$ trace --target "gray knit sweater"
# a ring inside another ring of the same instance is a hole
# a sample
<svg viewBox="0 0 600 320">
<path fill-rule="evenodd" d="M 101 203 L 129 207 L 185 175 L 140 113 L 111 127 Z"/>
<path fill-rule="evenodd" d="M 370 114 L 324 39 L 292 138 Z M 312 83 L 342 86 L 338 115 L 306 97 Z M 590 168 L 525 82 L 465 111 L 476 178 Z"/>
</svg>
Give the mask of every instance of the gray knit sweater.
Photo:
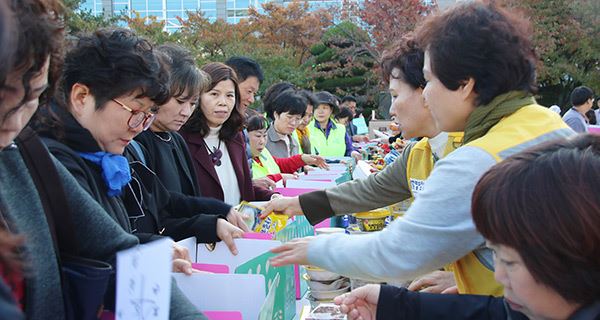
<svg viewBox="0 0 600 320">
<path fill-rule="evenodd" d="M 10 231 L 25 236 L 24 254 L 27 265 L 26 273 L 25 310 L 27 319 L 64 319 L 64 314 L 60 281 L 56 257 L 47 223 L 37 191 L 20 154 L 17 148 L 6 148 L 0 152 L 0 199 L 1 211 Z M 135 237 L 125 232 L 77 183 L 61 164 L 55 160 L 55 164 L 64 185 L 70 207 L 79 209 L 73 217 L 76 237 L 79 241 L 78 245 L 87 258 L 96 259 L 113 263 L 116 252 L 133 246 L 138 243 Z M 204 318 L 181 293 L 175 285 L 173 285 L 172 299 L 170 315 L 170 319 L 200 319 Z"/>
</svg>

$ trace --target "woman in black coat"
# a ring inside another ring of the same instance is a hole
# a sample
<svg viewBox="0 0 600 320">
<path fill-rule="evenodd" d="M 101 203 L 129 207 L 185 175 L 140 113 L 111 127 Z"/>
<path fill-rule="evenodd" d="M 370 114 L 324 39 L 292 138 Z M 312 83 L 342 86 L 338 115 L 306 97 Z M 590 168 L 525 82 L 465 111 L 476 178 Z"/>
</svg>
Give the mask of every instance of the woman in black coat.
<svg viewBox="0 0 600 320">
<path fill-rule="evenodd" d="M 135 136 L 150 126 L 155 118 L 154 109 L 169 100 L 168 75 L 150 45 L 144 40 L 125 30 L 110 31 L 100 31 L 91 36 L 81 38 L 76 48 L 67 54 L 61 98 L 53 107 L 51 121 L 45 121 L 39 128 L 50 151 L 64 164 L 80 183 L 107 211 L 124 229 L 146 242 L 161 236 L 169 236 L 176 240 L 192 236 L 205 243 L 219 241 L 222 237 L 230 240 L 233 234 L 242 234 L 241 230 L 228 223 L 221 214 L 199 215 L 206 206 L 195 198 L 168 191 L 140 157 L 142 153 L 129 146 Z M 219 225 L 223 232 L 218 235 Z"/>
</svg>

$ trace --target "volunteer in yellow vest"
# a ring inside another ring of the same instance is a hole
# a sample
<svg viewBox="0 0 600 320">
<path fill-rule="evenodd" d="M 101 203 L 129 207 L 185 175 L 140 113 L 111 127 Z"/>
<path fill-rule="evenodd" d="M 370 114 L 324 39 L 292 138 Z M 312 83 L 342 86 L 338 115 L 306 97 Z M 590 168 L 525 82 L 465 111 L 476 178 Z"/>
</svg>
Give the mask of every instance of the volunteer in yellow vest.
<svg viewBox="0 0 600 320">
<path fill-rule="evenodd" d="M 351 156 L 357 160 L 361 159 L 360 153 L 353 148 L 351 138 L 346 134 L 345 126 L 335 122 L 332 119 L 333 113 L 338 109 L 337 100 L 330 92 L 323 91 L 315 94 L 319 103 L 314 112 L 314 119 L 308 125 L 312 154 L 334 157 Z"/>
<path fill-rule="evenodd" d="M 381 207 L 415 197 L 423 188 L 426 180 L 437 161 L 461 145 L 463 134 L 441 132 L 436 126 L 428 107 L 424 104 L 422 93 L 425 83 L 422 71 L 423 63 L 423 53 L 414 42 L 407 39 L 398 46 L 398 50 L 387 53 L 382 62 L 384 80 L 388 83 L 392 102 L 390 109 L 390 116 L 395 117 L 403 132 L 403 137 L 407 139 L 422 137 L 421 141 L 408 143 L 401 156 L 391 165 L 380 173 L 366 180 L 351 182 L 339 188 L 327 189 L 328 199 L 340 197 L 340 201 L 354 201 L 350 199 L 343 200 L 344 194 L 351 198 L 361 200 L 353 204 L 351 212 L 366 211 L 377 207 Z M 414 281 L 410 288 L 416 290 L 428 285 L 427 292 L 440 292 L 453 289 L 456 284 L 452 275 L 444 272 L 434 272 Z M 481 293 L 491 295 L 501 295 L 501 288 L 493 278 L 493 271 L 488 268 L 472 275 L 483 274 L 485 279 L 477 278 L 478 288 L 458 287 L 460 293 Z M 304 211 L 309 220 L 318 219 L 311 211 Z M 372 199 L 372 202 L 363 202 L 365 198 Z M 337 208 L 332 206 L 334 210 L 328 212 L 337 212 Z"/>
<path fill-rule="evenodd" d="M 511 15 L 493 5 L 479 2 L 465 2 L 456 8 L 428 18 L 418 32 L 419 47 L 426 48 L 423 72 L 427 82 L 422 94 L 439 130 L 450 132 L 465 131 L 463 145 L 436 163 L 424 186 L 402 219 L 397 219 L 381 232 L 358 237 L 350 237 L 343 235 L 297 239 L 271 251 L 279 254 L 270 260 L 273 266 L 297 263 L 314 265 L 347 276 L 375 281 L 409 280 L 452 263 L 457 283 L 466 292 L 478 293 L 478 283 L 469 280 L 485 276 L 485 269 L 493 269 L 492 254 L 475 228 L 470 213 L 472 191 L 480 176 L 499 161 L 528 147 L 557 138 L 570 136 L 575 133 L 563 123 L 558 115 L 537 104 L 532 95 L 535 89 L 535 59 L 525 20 Z M 380 174 L 369 178 L 375 191 L 366 196 L 353 188 L 358 183 L 349 183 L 330 190 L 321 191 L 268 203 L 264 213 L 274 210 L 292 215 L 305 213 L 313 225 L 324 219 L 327 212 L 344 213 L 353 211 L 359 206 L 364 207 L 365 203 L 374 208 L 381 205 L 372 195 L 377 194 L 378 198 L 392 196 L 396 191 L 381 182 Z"/>
<path fill-rule="evenodd" d="M 328 168 L 323 157 L 318 156 L 301 154 L 286 158 L 277 158 L 272 156 L 268 149 L 266 149 L 268 123 L 264 116 L 256 114 L 249 117 L 247 121 L 247 127 L 252 157 L 252 178 L 255 179 L 264 177 L 268 177 L 275 182 L 281 180 L 285 181 L 289 179 L 297 179 L 298 176 L 296 171 L 306 165 L 314 165 L 323 168 Z"/>
</svg>

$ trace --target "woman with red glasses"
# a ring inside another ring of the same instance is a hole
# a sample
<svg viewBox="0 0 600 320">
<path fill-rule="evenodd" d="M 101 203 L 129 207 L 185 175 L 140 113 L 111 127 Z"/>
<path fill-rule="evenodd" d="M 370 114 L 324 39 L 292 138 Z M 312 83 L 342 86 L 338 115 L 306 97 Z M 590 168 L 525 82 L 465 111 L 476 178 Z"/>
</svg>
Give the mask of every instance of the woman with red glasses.
<svg viewBox="0 0 600 320">
<path fill-rule="evenodd" d="M 39 129 L 50 151 L 63 163 L 82 185 L 127 232 L 134 233 L 139 229 L 146 230 L 145 224 L 150 222 L 141 209 L 128 211 L 120 196 L 124 193 L 140 194 L 141 182 L 131 177 L 129 162 L 123 155 L 126 146 L 141 132 L 149 127 L 155 118 L 153 107 L 164 103 L 169 97 L 167 82 L 168 77 L 148 42 L 127 30 L 106 30 L 80 38 L 76 47 L 67 54 L 63 74 L 63 87 L 52 110 L 51 125 L 44 125 Z M 137 233 L 141 241 L 146 242 L 151 236 Z"/>
<path fill-rule="evenodd" d="M 56 103 L 52 104 L 48 114 L 44 114 L 37 128 L 50 152 L 64 165 L 83 189 L 87 191 L 125 231 L 137 237 L 141 243 L 159 239 L 164 230 L 159 214 L 170 201 L 169 193 L 146 183 L 152 172 L 142 165 L 133 165 L 124 155 L 126 148 L 136 135 L 150 127 L 155 117 L 155 106 L 164 104 L 170 97 L 168 86 L 168 74 L 150 43 L 128 30 L 117 29 L 99 31 L 81 37 L 75 47 L 67 53 L 62 74 L 62 87 L 56 95 Z M 201 315 L 173 284 L 170 313 L 170 319 L 199 319 Z M 191 274 L 188 250 L 175 249 L 173 271 Z M 96 225 L 100 230 L 106 226 Z M 108 305 L 109 311 L 114 306 Z"/>
</svg>

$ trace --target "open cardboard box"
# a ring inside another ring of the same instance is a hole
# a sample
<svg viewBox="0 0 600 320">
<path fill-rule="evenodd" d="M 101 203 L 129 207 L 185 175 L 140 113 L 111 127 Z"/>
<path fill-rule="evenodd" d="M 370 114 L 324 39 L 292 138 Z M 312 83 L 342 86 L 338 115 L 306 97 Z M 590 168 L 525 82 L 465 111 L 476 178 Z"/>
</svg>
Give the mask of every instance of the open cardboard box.
<svg viewBox="0 0 600 320">
<path fill-rule="evenodd" d="M 180 274 L 173 274 L 179 287 L 195 306 L 206 312 L 210 320 L 225 319 L 236 319 L 239 313 L 242 319 L 258 319 L 261 313 L 267 311 L 271 314 L 275 314 L 286 320 L 291 320 L 295 315 L 295 285 L 293 279 L 293 266 L 281 267 L 271 267 L 268 259 L 273 256 L 269 250 L 283 243 L 276 240 L 248 239 L 234 239 L 239 252 L 236 256 L 231 253 L 225 244 L 219 241 L 212 251 L 204 244 L 198 244 L 194 250 L 196 257 L 194 268 L 213 273 L 195 273 L 191 276 Z M 271 306 L 262 305 L 271 287 L 276 291 Z M 183 239 L 180 244 L 189 248 L 196 239 Z M 280 278 L 276 284 L 272 287 L 275 278 Z"/>
</svg>

